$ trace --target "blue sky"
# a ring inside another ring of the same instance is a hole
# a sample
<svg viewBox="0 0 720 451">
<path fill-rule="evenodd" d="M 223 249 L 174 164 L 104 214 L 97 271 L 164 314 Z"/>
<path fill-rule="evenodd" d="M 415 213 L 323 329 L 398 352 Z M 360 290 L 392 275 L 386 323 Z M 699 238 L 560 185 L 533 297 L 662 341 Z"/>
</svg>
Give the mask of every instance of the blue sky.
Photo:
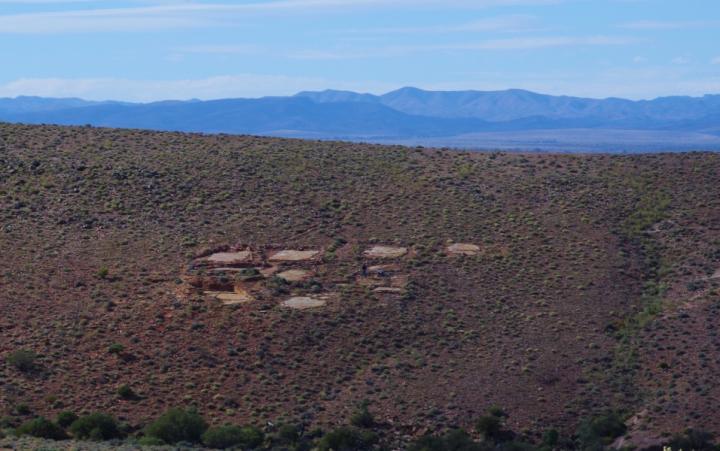
<svg viewBox="0 0 720 451">
<path fill-rule="evenodd" d="M 136 0 L 114 1 L 72 0 L 0 0 L 0 57 L 5 63 L 0 71 L 0 97 L 30 95 L 140 101 L 195 98 L 254 97 L 292 94 L 300 90 L 341 89 L 379 93 L 405 86 L 448 90 L 465 89 L 492 90 L 522 88 L 545 93 L 595 97 L 653 98 L 658 96 L 720 93 L 720 2 L 716 0 L 214 0 Z"/>
</svg>

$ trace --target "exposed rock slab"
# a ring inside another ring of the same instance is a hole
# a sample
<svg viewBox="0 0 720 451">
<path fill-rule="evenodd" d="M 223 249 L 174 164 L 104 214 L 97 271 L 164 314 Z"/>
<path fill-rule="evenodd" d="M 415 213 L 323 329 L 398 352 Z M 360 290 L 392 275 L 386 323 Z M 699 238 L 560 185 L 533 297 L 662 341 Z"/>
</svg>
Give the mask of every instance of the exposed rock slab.
<svg viewBox="0 0 720 451">
<path fill-rule="evenodd" d="M 320 299 L 308 297 L 293 297 L 281 303 L 285 307 L 294 309 L 303 310 L 317 308 L 322 307 L 326 305 L 327 301 Z"/>
<path fill-rule="evenodd" d="M 370 258 L 379 258 L 388 259 L 399 258 L 407 254 L 408 249 L 404 247 L 382 246 L 375 246 L 364 251 L 364 256 Z"/>
<path fill-rule="evenodd" d="M 206 258 L 208 262 L 216 264 L 233 264 L 244 263 L 248 261 L 252 258 L 252 253 L 248 250 L 244 251 L 232 252 L 221 252 L 213 254 Z"/>
<path fill-rule="evenodd" d="M 320 252 L 319 250 L 306 250 L 302 251 L 298 250 L 282 250 L 272 255 L 269 259 L 270 261 L 283 262 L 292 262 L 312 260 L 318 256 Z"/>
<path fill-rule="evenodd" d="M 289 282 L 300 282 L 305 280 L 311 277 L 312 273 L 308 271 L 300 269 L 291 269 L 277 274 L 277 276 Z"/>
<path fill-rule="evenodd" d="M 469 255 L 467 256 L 477 255 L 480 251 L 480 247 L 474 244 L 466 243 L 456 243 L 447 247 L 448 254 L 457 255 Z"/>
<path fill-rule="evenodd" d="M 248 303 L 254 301 L 254 297 L 244 290 L 238 290 L 237 288 L 235 292 L 216 292 L 206 291 L 205 294 L 213 297 L 221 301 L 225 305 L 235 305 Z"/>
<path fill-rule="evenodd" d="M 373 290 L 375 293 L 386 294 L 395 294 L 399 295 L 403 294 L 405 290 L 401 288 L 395 287 L 378 287 Z"/>
</svg>

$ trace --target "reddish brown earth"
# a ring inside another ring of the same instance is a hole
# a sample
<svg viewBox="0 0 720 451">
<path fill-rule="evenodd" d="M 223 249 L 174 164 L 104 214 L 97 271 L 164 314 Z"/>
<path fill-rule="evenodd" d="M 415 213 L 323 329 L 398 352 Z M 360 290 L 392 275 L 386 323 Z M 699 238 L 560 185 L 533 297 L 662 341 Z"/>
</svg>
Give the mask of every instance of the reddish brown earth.
<svg viewBox="0 0 720 451">
<path fill-rule="evenodd" d="M 261 423 L 286 418 L 319 426 L 343 422 L 363 398 L 389 434 L 412 435 L 456 425 L 467 427 L 491 405 L 503 406 L 512 428 L 535 436 L 550 426 L 571 432 L 581 418 L 610 408 L 641 415 L 630 435 L 657 436 L 691 426 L 720 433 L 716 410 L 720 395 L 719 280 L 708 278 L 720 268 L 720 156 L 706 153 L 644 156 L 480 154 L 344 143 L 40 126 L 0 126 L 0 356 L 25 348 L 41 355 L 39 371 L 23 374 L 3 360 L 0 364 L 0 416 L 11 415 L 18 404 L 27 404 L 34 414 L 53 415 L 61 410 L 108 411 L 137 426 L 172 406 L 194 404 L 213 422 Z M 179 296 L 189 263 L 206 250 L 242 242 L 271 244 L 286 249 L 323 249 L 315 276 L 338 293 L 325 306 L 302 311 L 283 308 L 282 301 L 315 288 L 294 281 L 286 290 L 233 307 L 204 296 Z M 379 295 L 357 281 L 365 249 L 379 244 L 411 249 L 398 263 L 382 259 L 366 262 L 371 267 L 390 264 L 408 279 L 403 296 Z M 447 241 L 479 245 L 477 256 L 448 256 Z M 115 392 L 128 383 L 142 398 L 122 401 Z M 119 355 L 108 351 L 114 342 L 125 346 Z M 648 304 L 660 307 L 643 315 Z"/>
</svg>

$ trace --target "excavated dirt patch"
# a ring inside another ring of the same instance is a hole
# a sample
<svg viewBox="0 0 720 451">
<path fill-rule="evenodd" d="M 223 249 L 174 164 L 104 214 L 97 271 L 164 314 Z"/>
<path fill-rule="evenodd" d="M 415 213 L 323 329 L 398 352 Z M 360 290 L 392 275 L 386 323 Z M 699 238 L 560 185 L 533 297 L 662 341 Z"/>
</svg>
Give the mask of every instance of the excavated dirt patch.
<svg viewBox="0 0 720 451">
<path fill-rule="evenodd" d="M 308 250 L 304 251 L 294 250 L 282 250 L 272 255 L 269 259 L 270 261 L 283 262 L 289 262 L 304 261 L 311 260 L 319 255 L 320 251 L 316 250 Z"/>
<path fill-rule="evenodd" d="M 370 258 L 386 258 L 390 259 L 395 258 L 399 258 L 407 254 L 408 249 L 404 247 L 380 246 L 374 246 L 364 252 L 364 256 Z"/>
<path fill-rule="evenodd" d="M 252 254 L 248 249 L 247 251 L 229 252 L 222 252 L 213 254 L 206 258 L 207 261 L 211 263 L 222 264 L 233 264 L 242 263 L 246 262 L 252 258 Z"/>
<path fill-rule="evenodd" d="M 456 243 L 447 247 L 448 254 L 457 255 L 468 255 L 470 256 L 479 254 L 480 247 L 476 245 L 467 243 Z"/>
<path fill-rule="evenodd" d="M 277 276 L 289 282 L 300 282 L 305 280 L 312 276 L 309 271 L 298 269 L 291 269 L 277 274 Z"/>
<path fill-rule="evenodd" d="M 326 306 L 327 301 L 319 299 L 308 297 L 293 297 L 283 302 L 282 305 L 289 308 L 301 310 L 316 308 Z"/>
</svg>

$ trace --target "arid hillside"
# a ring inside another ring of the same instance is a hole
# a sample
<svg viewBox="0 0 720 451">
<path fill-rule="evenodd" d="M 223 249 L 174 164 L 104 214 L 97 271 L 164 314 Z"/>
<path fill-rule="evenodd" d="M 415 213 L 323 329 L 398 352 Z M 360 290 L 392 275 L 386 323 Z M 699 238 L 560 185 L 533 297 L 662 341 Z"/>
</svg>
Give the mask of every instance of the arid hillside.
<svg viewBox="0 0 720 451">
<path fill-rule="evenodd" d="M 570 434 L 583 418 L 613 409 L 628 417 L 629 443 L 652 443 L 663 435 L 692 427 L 720 434 L 720 190 L 720 155 L 707 153 L 606 156 L 477 153 L 328 142 L 65 127 L 0 125 L 0 417 L 43 414 L 51 416 L 62 410 L 110 412 L 132 425 L 142 425 L 171 406 L 197 405 L 208 420 L 262 424 L 284 420 L 324 427 L 344 422 L 364 399 L 390 441 L 456 426 L 468 427 L 492 405 L 507 411 L 509 426 L 533 439 L 552 426 Z M 7 358 L 24 349 L 39 356 L 27 372 Z M 122 385 L 128 385 L 137 396 L 117 396 Z"/>
</svg>

